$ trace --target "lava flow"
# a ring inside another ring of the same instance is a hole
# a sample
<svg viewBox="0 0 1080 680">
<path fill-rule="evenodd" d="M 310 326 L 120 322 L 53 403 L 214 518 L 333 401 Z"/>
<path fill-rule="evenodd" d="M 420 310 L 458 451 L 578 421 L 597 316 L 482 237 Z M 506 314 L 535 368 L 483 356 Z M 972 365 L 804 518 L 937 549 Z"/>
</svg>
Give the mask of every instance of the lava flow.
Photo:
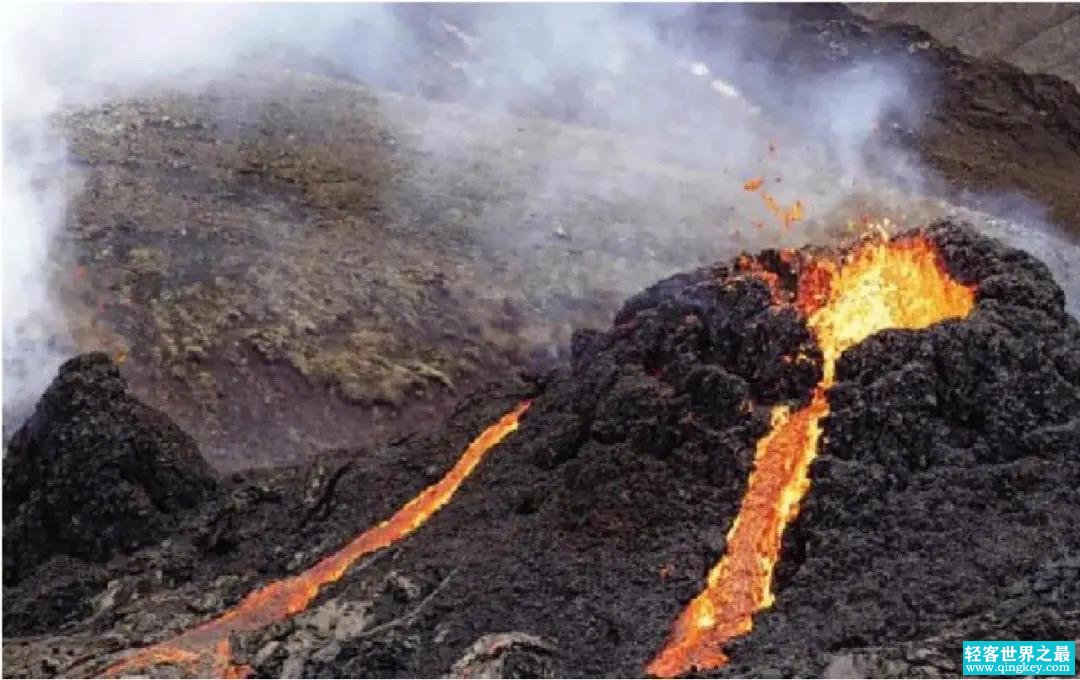
<svg viewBox="0 0 1080 680">
<path fill-rule="evenodd" d="M 488 451 L 517 429 L 520 417 L 531 405 L 526 400 L 473 440 L 452 469 L 437 483 L 425 489 L 401 508 L 389 519 L 364 532 L 343 548 L 298 575 L 271 583 L 248 594 L 240 603 L 217 618 L 196 627 L 170 640 L 139 650 L 105 669 L 104 676 L 113 676 L 163 664 L 171 664 L 183 667 L 197 676 L 246 677 L 251 668 L 233 664 L 229 636 L 234 633 L 258 630 L 304 611 L 324 586 L 338 580 L 361 557 L 390 545 L 413 532 L 449 501 L 465 478 L 470 475 Z"/>
<path fill-rule="evenodd" d="M 830 412 L 826 392 L 834 383 L 837 360 L 844 351 L 874 333 L 886 329 L 919 329 L 946 319 L 966 316 L 974 305 L 974 289 L 954 281 L 942 267 L 935 246 L 923 236 L 914 236 L 896 240 L 861 244 L 842 260 L 815 257 L 806 262 L 799 280 L 795 305 L 805 317 L 823 353 L 823 375 L 808 406 L 792 414 L 784 405 L 773 408 L 771 430 L 757 443 L 754 467 L 739 512 L 729 532 L 724 556 L 708 575 L 706 588 L 681 612 L 664 647 L 646 668 L 657 677 L 674 677 L 690 671 L 718 668 L 728 661 L 722 647 L 732 639 L 751 631 L 753 613 L 773 604 L 772 575 L 779 556 L 784 528 L 798 514 L 799 504 L 810 485 L 808 470 L 817 452 L 821 419 Z"/>
</svg>

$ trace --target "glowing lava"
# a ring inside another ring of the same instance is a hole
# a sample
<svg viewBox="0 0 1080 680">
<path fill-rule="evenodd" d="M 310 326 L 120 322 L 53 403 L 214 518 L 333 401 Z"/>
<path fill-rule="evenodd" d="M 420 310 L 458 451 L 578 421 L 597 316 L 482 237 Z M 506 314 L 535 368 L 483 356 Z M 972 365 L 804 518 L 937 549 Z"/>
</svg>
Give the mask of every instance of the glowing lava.
<svg viewBox="0 0 1080 680">
<path fill-rule="evenodd" d="M 783 225 L 785 229 L 790 229 L 793 224 L 804 217 L 805 209 L 801 201 L 797 200 L 789 206 L 783 206 L 769 193 L 763 189 L 765 178 L 758 177 L 744 182 L 743 189 L 748 192 L 759 194 L 766 207 Z"/>
<path fill-rule="evenodd" d="M 343 548 L 298 575 L 272 583 L 250 593 L 237 605 L 220 616 L 167 641 L 140 650 L 105 669 L 104 675 L 113 676 L 163 664 L 179 665 L 197 676 L 246 677 L 251 668 L 233 665 L 229 637 L 233 633 L 258 630 L 303 611 L 318 594 L 322 587 L 338 580 L 361 557 L 388 546 L 413 532 L 450 500 L 466 477 L 470 475 L 488 451 L 517 429 L 520 417 L 529 408 L 530 402 L 524 402 L 487 429 L 471 443 L 451 470 L 437 483 L 425 489 L 401 508 L 389 519 L 364 532 Z"/>
<path fill-rule="evenodd" d="M 808 406 L 792 414 L 784 405 L 773 409 L 771 430 L 757 443 L 754 468 L 738 514 L 728 534 L 725 554 L 709 574 L 705 590 L 692 600 L 675 623 L 666 644 L 646 668 L 651 675 L 670 678 L 694 670 L 708 670 L 727 664 L 723 644 L 752 630 L 752 614 L 773 604 L 772 575 L 779 556 L 784 528 L 798 514 L 799 504 L 810 485 L 808 474 L 821 433 L 820 420 L 830 412 L 825 392 L 834 383 L 836 363 L 842 352 L 874 333 L 889 328 L 919 329 L 949 318 L 965 317 L 974 305 L 974 289 L 954 281 L 941 266 L 935 246 L 923 236 L 862 244 L 842 260 L 816 258 L 809 261 L 800 276 L 796 301 L 823 352 L 823 376 Z"/>
</svg>

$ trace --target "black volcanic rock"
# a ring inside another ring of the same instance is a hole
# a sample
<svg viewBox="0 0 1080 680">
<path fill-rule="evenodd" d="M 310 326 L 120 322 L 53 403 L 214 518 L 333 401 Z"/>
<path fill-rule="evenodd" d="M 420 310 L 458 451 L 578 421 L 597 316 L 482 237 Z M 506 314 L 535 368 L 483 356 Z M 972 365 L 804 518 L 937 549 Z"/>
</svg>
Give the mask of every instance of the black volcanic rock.
<svg viewBox="0 0 1080 680">
<path fill-rule="evenodd" d="M 837 383 L 828 395 L 831 411 L 824 423 L 824 444 L 811 470 L 812 485 L 798 520 L 786 531 L 774 609 L 757 616 L 752 634 L 732 645 L 731 676 L 818 676 L 854 665 L 861 677 L 959 675 L 960 642 L 965 639 L 1072 640 L 1080 629 L 1080 585 L 1076 577 L 1080 552 L 1080 324 L 1064 312 L 1061 291 L 1040 261 L 944 222 L 930 229 L 956 277 L 979 284 L 976 307 L 966 319 L 943 322 L 921 331 L 890 330 L 877 333 L 845 353 L 837 365 Z"/>
<path fill-rule="evenodd" d="M 337 654 L 306 652 L 303 675 L 441 675 L 477 637 L 502 630 L 521 631 L 554 642 L 558 666 L 581 676 L 637 676 L 661 646 L 674 620 L 721 555 L 751 469 L 754 444 L 767 429 L 768 404 L 803 405 L 820 376 L 820 354 L 799 316 L 773 304 L 764 285 L 723 265 L 677 275 L 630 299 L 609 331 L 578 333 L 571 365 L 551 377 L 514 435 L 489 456 L 450 504 L 399 549 L 393 560 L 439 599 L 403 630 L 342 643 Z M 876 673 L 950 672 L 946 658 L 957 659 L 957 634 L 973 638 L 1068 639 L 1080 626 L 1074 561 L 1080 546 L 1080 465 L 1076 413 L 1080 413 L 1079 324 L 1063 312 L 1061 292 L 1040 262 L 958 225 L 944 221 L 925 230 L 955 277 L 978 288 L 973 314 L 923 329 L 878 332 L 843 355 L 805 510 L 787 533 L 777 575 L 775 607 L 757 616 L 750 636 L 731 645 L 732 666 L 716 672 L 734 675 L 820 675 L 836 660 L 854 653 Z M 354 597 L 387 572 L 378 565 L 335 590 L 339 598 Z M 279 664 L 255 665 L 259 674 L 279 674 Z M 882 658 L 865 660 L 868 648 Z"/>
<path fill-rule="evenodd" d="M 385 636 L 346 634 L 325 650 L 314 651 L 301 632 L 284 640 L 288 654 L 259 654 L 279 632 L 260 631 L 239 646 L 254 651 L 241 659 L 262 676 L 435 676 L 447 673 L 478 638 L 512 630 L 551 642 L 550 663 L 564 675 L 640 675 L 643 659 L 661 643 L 671 623 L 721 549 L 751 470 L 755 441 L 767 431 L 772 403 L 803 403 L 821 375 L 821 356 L 806 326 L 792 310 L 775 306 L 767 286 L 752 276 L 719 265 L 672 277 L 631 298 L 608 331 L 582 331 L 575 336 L 570 364 L 548 375 L 516 432 L 487 456 L 449 503 L 414 535 L 390 551 L 395 557 L 351 574 L 332 590 L 338 600 L 362 602 L 371 597 L 371 586 L 393 576 L 389 570 L 405 571 L 431 605 L 375 604 L 380 624 L 405 616 L 411 625 L 392 627 Z M 468 438 L 514 405 L 497 393 L 476 396 L 456 411 L 470 414 Z M 446 454 L 446 439 L 406 448 L 408 457 L 422 460 Z M 457 442 L 460 425 L 449 431 Z"/>
<path fill-rule="evenodd" d="M 32 417 L 12 436 L 3 463 L 3 561 L 5 586 L 19 582 L 34 567 L 55 553 L 98 562 L 165 538 L 176 526 L 176 517 L 213 496 L 218 488 L 216 475 L 199 453 L 193 440 L 162 414 L 138 402 L 129 394 L 126 382 L 108 355 L 96 353 L 78 356 L 66 362 L 37 405 Z"/>
<path fill-rule="evenodd" d="M 93 660 L 69 673 L 97 674 L 117 648 L 90 652 L 69 631 L 113 634 L 126 649 L 144 645 L 213 617 L 254 588 L 305 568 L 381 520 L 447 471 L 468 442 L 522 399 L 533 400 L 517 431 L 490 452 L 445 506 L 413 534 L 354 567 L 294 618 L 231 639 L 235 663 L 250 664 L 259 677 L 425 677 L 470 670 L 530 675 L 639 676 L 722 553 L 752 469 L 755 444 L 767 432 L 772 405 L 804 406 L 821 376 L 821 353 L 800 316 L 773 300 L 767 285 L 735 266 L 719 265 L 674 276 L 630 298 L 610 329 L 576 333 L 570 363 L 537 380 L 495 383 L 461 401 L 438 432 L 412 437 L 374 451 L 339 451 L 306 470 L 241 482 L 226 503 L 210 502 L 170 543 L 180 547 L 188 530 L 190 572 L 182 585 L 146 584 L 145 573 L 178 561 L 165 553 L 148 562 L 120 554 L 102 575 L 80 560 L 54 558 L 10 590 L 20 595 L 14 629 L 48 633 L 58 628 L 34 623 L 29 604 L 45 600 L 46 589 L 84 600 L 93 588 L 141 593 L 107 614 L 65 621 L 63 634 L 5 649 L 5 663 L 33 675 L 44 649 Z M 1080 323 L 1063 311 L 1061 292 L 1041 263 L 958 224 L 943 221 L 926 229 L 954 278 L 977 288 L 972 314 L 922 329 L 878 332 L 842 354 L 804 509 L 786 532 L 776 574 L 774 607 L 755 616 L 753 632 L 728 647 L 733 663 L 717 675 L 957 675 L 960 639 L 1069 639 L 1080 627 L 1080 420 Z M 45 415 L 87 395 L 68 386 L 81 372 L 68 370 L 38 408 Z M 97 429 L 72 426 L 77 409 L 60 418 L 79 446 L 101 440 Z M 90 372 L 116 381 L 115 371 L 98 359 Z M 109 479 L 107 465 L 82 479 Z M 20 432 L 21 447 L 45 437 Z M 27 489 L 50 488 L 41 474 Z"/>
</svg>

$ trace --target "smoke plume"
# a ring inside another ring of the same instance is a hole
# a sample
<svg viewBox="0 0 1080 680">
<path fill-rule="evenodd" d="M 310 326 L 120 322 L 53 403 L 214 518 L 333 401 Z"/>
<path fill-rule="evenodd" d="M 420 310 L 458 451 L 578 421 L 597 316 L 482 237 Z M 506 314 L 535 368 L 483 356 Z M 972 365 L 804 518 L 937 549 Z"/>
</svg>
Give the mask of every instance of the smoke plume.
<svg viewBox="0 0 1080 680">
<path fill-rule="evenodd" d="M 4 30 L 4 410 L 9 416 L 33 401 L 71 346 L 51 281 L 62 245 L 66 209 L 79 187 L 54 118 L 64 110 L 164 89 L 188 92 L 267 64 L 309 69 L 409 95 L 451 102 L 468 116 L 431 117 L 410 123 L 430 171 L 429 191 L 457 192 L 478 148 L 494 149 L 523 169 L 522 189 L 480 206 L 476 225 L 493 248 L 526 249 L 557 234 L 588 240 L 618 229 L 620 245 L 605 264 L 581 268 L 565 278 L 605 282 L 626 293 L 668 273 L 745 249 L 834 238 L 856 202 L 863 206 L 869 197 L 920 194 L 936 190 L 930 174 L 896 143 L 896 131 L 918 128 L 919 95 L 933 84 L 912 81 L 903 65 L 886 61 L 800 72 L 776 64 L 784 38 L 773 23 L 748 17 L 738 6 L 719 9 L 708 20 L 727 29 L 708 44 L 675 27 L 694 25 L 697 9 L 680 6 L 462 6 L 51 5 L 25 7 Z M 620 214 L 614 220 L 584 219 L 594 203 Z M 795 215 L 797 228 L 784 228 L 785 215 Z"/>
</svg>

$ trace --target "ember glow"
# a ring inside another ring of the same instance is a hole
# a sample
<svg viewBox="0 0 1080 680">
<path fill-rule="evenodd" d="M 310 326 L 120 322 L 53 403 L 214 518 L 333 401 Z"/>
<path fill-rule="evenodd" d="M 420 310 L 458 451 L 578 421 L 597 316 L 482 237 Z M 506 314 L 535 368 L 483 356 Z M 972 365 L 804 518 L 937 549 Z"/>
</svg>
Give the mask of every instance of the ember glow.
<svg viewBox="0 0 1080 680">
<path fill-rule="evenodd" d="M 677 620 L 664 647 L 646 668 L 657 677 L 674 677 L 691 671 L 718 668 L 728 661 L 722 648 L 728 641 L 751 631 L 753 613 L 773 605 L 772 575 L 779 556 L 784 528 L 797 515 L 800 503 L 810 485 L 808 470 L 817 452 L 821 419 L 830 412 L 826 392 L 834 383 L 837 360 L 843 352 L 879 330 L 894 328 L 919 329 L 947 319 L 967 316 L 974 304 L 974 290 L 953 280 L 942 267 L 935 246 L 922 236 L 863 244 L 841 259 L 815 257 L 805 264 L 800 276 L 795 305 L 804 315 L 823 352 L 823 375 L 808 406 L 792 414 L 785 405 L 773 408 L 771 430 L 757 443 L 754 467 L 739 512 L 728 534 L 725 554 L 708 575 L 706 589 L 693 599 Z"/>
<path fill-rule="evenodd" d="M 746 181 L 743 185 L 744 190 L 750 192 L 754 192 L 761 188 L 764 183 L 764 178 L 754 178 Z"/>
<path fill-rule="evenodd" d="M 233 664 L 229 640 L 230 634 L 258 630 L 304 611 L 324 586 L 337 581 L 360 558 L 390 545 L 412 533 L 449 501 L 466 477 L 470 475 L 488 451 L 517 429 L 520 417 L 530 407 L 530 402 L 523 402 L 487 429 L 471 443 L 451 470 L 437 483 L 425 489 L 401 508 L 389 519 L 364 532 L 343 548 L 298 575 L 269 584 L 248 594 L 240 603 L 217 618 L 190 630 L 173 639 L 138 651 L 105 669 L 104 676 L 115 676 L 165 664 L 180 666 L 196 676 L 231 677 L 246 677 L 252 669 Z"/>
<path fill-rule="evenodd" d="M 788 206 L 783 205 L 771 194 L 764 190 L 764 178 L 758 177 L 744 182 L 743 187 L 745 191 L 758 194 L 761 198 L 769 212 L 777 218 L 783 225 L 785 229 L 790 229 L 794 223 L 803 219 L 805 211 L 804 205 L 798 200 Z"/>
</svg>

